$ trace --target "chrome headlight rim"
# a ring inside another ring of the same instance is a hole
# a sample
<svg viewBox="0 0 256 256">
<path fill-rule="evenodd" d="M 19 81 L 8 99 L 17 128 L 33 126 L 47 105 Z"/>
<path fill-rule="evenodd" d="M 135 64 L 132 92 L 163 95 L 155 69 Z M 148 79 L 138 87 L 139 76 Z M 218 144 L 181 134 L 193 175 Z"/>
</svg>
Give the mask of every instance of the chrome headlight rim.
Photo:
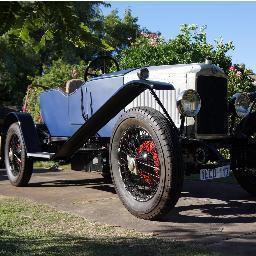
<svg viewBox="0 0 256 256">
<path fill-rule="evenodd" d="M 236 93 L 231 97 L 235 99 L 234 104 L 235 111 L 237 116 L 241 118 L 248 116 L 251 110 L 251 106 L 252 102 L 248 93 Z"/>
<path fill-rule="evenodd" d="M 201 100 L 200 96 L 195 90 L 191 89 L 187 89 L 179 93 L 177 97 L 177 107 L 180 114 L 187 117 L 193 117 L 197 116 L 201 108 Z"/>
</svg>

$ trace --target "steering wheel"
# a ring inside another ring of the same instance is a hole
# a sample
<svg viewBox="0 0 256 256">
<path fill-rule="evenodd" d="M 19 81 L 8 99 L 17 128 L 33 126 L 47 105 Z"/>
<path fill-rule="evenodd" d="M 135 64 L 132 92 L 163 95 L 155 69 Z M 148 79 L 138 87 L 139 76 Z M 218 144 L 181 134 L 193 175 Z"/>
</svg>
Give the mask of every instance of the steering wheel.
<svg viewBox="0 0 256 256">
<path fill-rule="evenodd" d="M 101 56 L 99 57 L 98 57 L 89 64 L 85 70 L 84 75 L 84 80 L 85 82 L 89 80 L 89 79 L 93 77 L 97 77 L 103 74 L 109 73 L 113 66 L 115 67 L 116 71 L 118 71 L 120 70 L 118 62 L 113 58 L 109 56 Z"/>
</svg>

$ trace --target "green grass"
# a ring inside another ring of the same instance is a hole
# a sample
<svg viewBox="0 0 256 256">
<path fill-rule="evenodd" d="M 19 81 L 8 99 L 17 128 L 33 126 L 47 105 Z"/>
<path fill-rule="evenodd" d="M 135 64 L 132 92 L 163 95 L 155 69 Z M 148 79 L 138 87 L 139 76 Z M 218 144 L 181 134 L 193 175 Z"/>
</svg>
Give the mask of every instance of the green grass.
<svg viewBox="0 0 256 256">
<path fill-rule="evenodd" d="M 82 256 L 107 255 L 111 256 L 118 255 L 126 256 L 130 255 L 143 256 L 157 255 L 184 256 L 212 256 L 217 254 L 208 252 L 195 245 L 156 238 L 149 234 L 144 234 L 131 230 L 90 222 L 84 218 L 61 212 L 47 206 L 41 205 L 28 201 L 0 196 L 0 255 L 8 256 L 33 255 L 69 255 Z"/>
<path fill-rule="evenodd" d="M 61 164 L 57 162 L 51 161 L 35 161 L 33 167 L 36 168 L 50 169 L 51 168 L 61 170 L 69 170 L 71 169 L 71 165 L 69 164 Z"/>
</svg>

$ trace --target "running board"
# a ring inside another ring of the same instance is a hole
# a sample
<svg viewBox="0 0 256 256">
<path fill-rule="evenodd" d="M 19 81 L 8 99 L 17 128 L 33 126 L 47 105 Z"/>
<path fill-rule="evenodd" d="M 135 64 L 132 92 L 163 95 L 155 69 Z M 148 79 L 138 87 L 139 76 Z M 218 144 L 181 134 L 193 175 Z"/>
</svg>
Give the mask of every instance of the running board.
<svg viewBox="0 0 256 256">
<path fill-rule="evenodd" d="M 38 152 L 36 153 L 27 153 L 27 157 L 36 159 L 40 159 L 51 160 L 55 154 L 54 153 L 42 152 Z"/>
</svg>

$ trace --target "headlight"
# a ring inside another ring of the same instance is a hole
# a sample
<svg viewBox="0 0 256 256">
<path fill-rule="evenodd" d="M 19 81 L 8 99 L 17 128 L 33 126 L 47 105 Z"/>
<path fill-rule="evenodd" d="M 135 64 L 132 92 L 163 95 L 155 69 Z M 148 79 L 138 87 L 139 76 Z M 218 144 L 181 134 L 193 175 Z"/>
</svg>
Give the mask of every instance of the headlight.
<svg viewBox="0 0 256 256">
<path fill-rule="evenodd" d="M 250 112 L 250 108 L 251 102 L 250 98 L 247 93 L 238 93 L 233 96 L 237 99 L 235 99 L 235 109 L 238 116 L 243 118 L 243 117 L 247 116 Z"/>
<path fill-rule="evenodd" d="M 192 117 L 196 116 L 199 112 L 201 107 L 201 100 L 199 95 L 195 90 L 189 89 L 180 93 L 177 98 L 177 105 L 179 112 L 183 115 L 188 117 Z"/>
</svg>

